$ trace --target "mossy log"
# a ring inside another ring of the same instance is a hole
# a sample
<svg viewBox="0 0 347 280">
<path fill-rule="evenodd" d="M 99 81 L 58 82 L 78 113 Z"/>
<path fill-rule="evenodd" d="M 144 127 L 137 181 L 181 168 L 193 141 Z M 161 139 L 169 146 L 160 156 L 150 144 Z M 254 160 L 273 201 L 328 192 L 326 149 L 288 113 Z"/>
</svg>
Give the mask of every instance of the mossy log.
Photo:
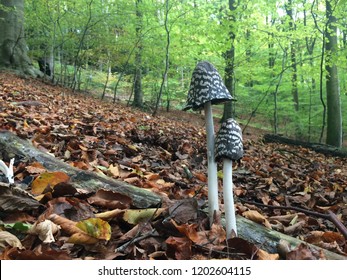
<svg viewBox="0 0 347 280">
<path fill-rule="evenodd" d="M 75 187 L 84 189 L 90 191 L 96 191 L 100 189 L 108 189 L 126 195 L 132 199 L 132 204 L 137 208 L 144 208 L 157 207 L 161 202 L 161 198 L 157 195 L 149 190 L 140 188 L 129 184 L 123 181 L 117 180 L 92 172 L 78 169 L 58 159 L 47 153 L 41 151 L 36 148 L 28 141 L 22 139 L 10 132 L 6 131 L 2 131 L 0 134 L 0 152 L 3 158 L 9 159 L 14 157 L 21 160 L 34 160 L 42 164 L 48 171 L 60 171 L 64 172 L 70 176 L 70 181 Z"/>
<path fill-rule="evenodd" d="M 274 230 L 267 228 L 264 226 L 256 223 L 241 216 L 237 216 L 237 224 L 238 236 L 256 245 L 262 249 L 270 253 L 279 253 L 279 246 L 280 242 L 285 241 L 290 247 L 291 251 L 302 243 L 306 245 L 312 250 L 318 252 L 322 251 L 327 259 L 332 260 L 347 260 L 347 257 L 333 252 L 319 247 L 311 244 L 290 236 Z M 222 219 L 222 223 L 224 222 Z"/>
<path fill-rule="evenodd" d="M 347 156 L 347 151 L 336 147 L 324 144 L 318 143 L 313 143 L 297 140 L 292 139 L 282 136 L 274 134 L 264 134 L 263 138 L 265 142 L 271 142 L 275 143 L 286 144 L 296 146 L 300 146 L 306 148 L 308 148 L 318 153 L 325 154 L 323 155 L 330 156 L 346 158 Z"/>
</svg>

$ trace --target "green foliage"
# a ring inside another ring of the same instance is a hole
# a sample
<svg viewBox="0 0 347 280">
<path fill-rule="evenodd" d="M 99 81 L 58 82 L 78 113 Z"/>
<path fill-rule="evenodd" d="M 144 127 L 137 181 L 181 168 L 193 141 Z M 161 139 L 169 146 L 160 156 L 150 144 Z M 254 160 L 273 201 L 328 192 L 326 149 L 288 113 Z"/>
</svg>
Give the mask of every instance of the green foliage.
<svg viewBox="0 0 347 280">
<path fill-rule="evenodd" d="M 235 32 L 235 93 L 239 100 L 235 105 L 235 113 L 246 123 L 251 117 L 251 125 L 273 130 L 276 122 L 279 133 L 311 140 L 318 142 L 322 126 L 323 110 L 319 89 L 322 44 L 324 38 L 322 33 L 326 25 L 325 7 L 315 1 L 304 1 L 294 0 L 287 2 L 272 0 L 238 2 L 235 11 L 231 12 L 226 0 L 212 1 L 170 0 L 168 23 L 170 34 L 170 54 L 169 69 L 161 104 L 164 108 L 169 100 L 170 106 L 180 109 L 185 102 L 192 71 L 198 60 L 210 60 L 223 76 L 225 64 L 224 55 L 230 47 L 230 31 Z M 107 91 L 111 96 L 118 80 L 117 95 L 126 101 L 131 95 L 134 71 L 135 49 L 140 45 L 142 52 L 143 79 L 142 83 L 145 101 L 152 103 L 156 99 L 165 67 L 166 34 L 164 26 L 165 0 L 142 0 L 140 7 L 143 18 L 140 41 L 136 34 L 136 21 L 135 1 L 121 0 L 114 1 L 110 0 L 99 1 L 87 0 L 78 1 L 44 0 L 27 0 L 26 5 L 26 32 L 31 55 L 34 58 L 49 56 L 55 61 L 54 70 L 55 79 L 70 86 L 79 78 L 78 88 L 82 90 L 93 90 L 101 94 L 110 69 L 112 73 L 107 85 Z M 347 1 L 340 1 L 334 10 L 338 22 L 340 46 L 337 52 L 333 54 L 331 62 L 336 63 L 339 69 L 342 104 L 342 112 L 347 112 L 347 79 L 345 70 L 347 61 L 347 12 L 342 3 Z M 296 62 L 297 87 L 299 98 L 299 112 L 294 109 L 292 92 L 293 62 L 291 58 L 291 49 L 295 50 Z M 277 121 L 274 120 L 274 98 L 275 92 L 277 97 Z M 286 10 L 290 2 L 293 13 L 293 18 L 288 17 Z M 347 121 L 343 121 L 345 131 Z M 323 91 L 326 83 L 322 83 Z"/>
</svg>

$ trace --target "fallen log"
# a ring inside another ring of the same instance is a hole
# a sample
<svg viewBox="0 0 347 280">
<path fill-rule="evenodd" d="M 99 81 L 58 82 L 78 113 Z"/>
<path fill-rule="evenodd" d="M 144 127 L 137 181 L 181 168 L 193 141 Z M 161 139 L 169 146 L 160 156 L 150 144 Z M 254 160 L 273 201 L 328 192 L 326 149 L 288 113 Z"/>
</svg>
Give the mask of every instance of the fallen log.
<svg viewBox="0 0 347 280">
<path fill-rule="evenodd" d="M 283 240 L 291 246 L 291 250 L 297 247 L 303 243 L 308 246 L 312 250 L 318 252 L 322 251 L 327 259 L 332 260 L 347 260 L 347 257 L 333 252 L 314 245 L 282 233 L 265 227 L 241 216 L 237 216 L 237 224 L 238 236 L 256 245 L 260 248 L 270 253 L 279 253 L 279 245 Z M 222 224 L 225 222 L 222 218 Z"/>
<path fill-rule="evenodd" d="M 157 207 L 161 202 L 161 198 L 149 190 L 140 188 L 129 184 L 125 182 L 118 180 L 92 172 L 78 169 L 58 159 L 47 153 L 41 151 L 36 148 L 28 141 L 20 138 L 11 132 L 5 131 L 0 131 L 0 151 L 4 157 L 9 158 L 16 157 L 25 160 L 34 160 L 42 164 L 48 171 L 60 171 L 64 172 L 70 176 L 70 181 L 75 187 L 91 191 L 96 191 L 100 189 L 108 189 L 126 195 L 132 199 L 132 204 L 137 208 L 146 208 Z"/>
<path fill-rule="evenodd" d="M 303 148 L 308 148 L 318 153 L 320 153 L 328 156 L 343 157 L 347 157 L 347 151 L 339 149 L 339 148 L 332 146 L 324 144 L 318 143 L 311 143 L 303 141 L 291 139 L 289 138 L 274 134 L 264 134 L 263 138 L 265 142 L 271 142 L 291 145 L 305 147 Z"/>
</svg>

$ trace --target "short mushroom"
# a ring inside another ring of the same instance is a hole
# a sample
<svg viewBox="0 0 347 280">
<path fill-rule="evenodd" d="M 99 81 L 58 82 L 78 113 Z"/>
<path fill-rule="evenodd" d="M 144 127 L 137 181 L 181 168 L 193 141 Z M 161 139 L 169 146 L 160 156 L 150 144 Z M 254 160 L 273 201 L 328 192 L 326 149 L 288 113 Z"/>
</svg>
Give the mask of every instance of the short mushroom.
<svg viewBox="0 0 347 280">
<path fill-rule="evenodd" d="M 208 173 L 208 194 L 209 212 L 210 222 L 212 225 L 213 221 L 214 213 L 219 211 L 218 196 L 217 165 L 214 159 L 214 129 L 212 109 L 211 104 L 219 104 L 233 99 L 223 82 L 221 77 L 215 67 L 210 63 L 206 61 L 203 61 L 198 63 L 193 72 L 189 92 L 188 91 L 187 104 L 183 110 L 199 110 L 204 109 L 206 126 L 207 142 Z"/>
<path fill-rule="evenodd" d="M 215 146 L 215 157 L 216 161 L 223 159 L 223 193 L 226 227 L 227 239 L 231 238 L 233 230 L 236 236 L 237 235 L 236 218 L 234 204 L 233 190 L 232 169 L 233 167 L 232 162 L 240 159 L 243 155 L 242 130 L 238 124 L 233 118 L 229 118 L 222 123 L 219 131 L 216 137 Z"/>
<path fill-rule="evenodd" d="M 13 171 L 14 159 L 13 157 L 10 161 L 8 168 L 7 166 L 1 159 L 0 162 L 0 171 L 2 171 L 8 180 L 10 184 L 13 184 L 14 182 L 14 175 Z"/>
</svg>

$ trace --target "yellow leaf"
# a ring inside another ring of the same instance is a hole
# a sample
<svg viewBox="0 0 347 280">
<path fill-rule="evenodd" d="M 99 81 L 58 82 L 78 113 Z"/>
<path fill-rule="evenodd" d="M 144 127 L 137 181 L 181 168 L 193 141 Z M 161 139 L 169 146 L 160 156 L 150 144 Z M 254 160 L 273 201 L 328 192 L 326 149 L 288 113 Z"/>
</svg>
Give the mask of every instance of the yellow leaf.
<svg viewBox="0 0 347 280">
<path fill-rule="evenodd" d="M 137 224 L 142 221 L 153 219 L 159 216 L 166 208 L 150 208 L 146 209 L 142 209 L 136 210 L 133 209 L 125 210 L 123 217 L 123 221 L 124 220 L 130 224 Z"/>
<path fill-rule="evenodd" d="M 111 164 L 108 168 L 108 170 L 113 177 L 118 178 L 120 175 L 119 167 L 120 166 L 116 165 Z"/>
<path fill-rule="evenodd" d="M 75 233 L 68 238 L 67 242 L 75 244 L 87 245 L 91 245 L 95 244 L 99 241 L 98 239 L 91 236 L 85 233 L 84 233 L 78 232 L 80 233 Z"/>
<path fill-rule="evenodd" d="M 96 212 L 95 217 L 105 220 L 110 220 L 123 214 L 124 212 L 124 210 L 122 209 L 114 209 L 109 211 L 97 213 Z"/>
<path fill-rule="evenodd" d="M 66 173 L 57 171 L 59 172 L 45 172 L 41 174 L 32 182 L 31 187 L 32 188 L 31 192 L 36 195 L 42 194 L 46 188 L 51 188 L 52 190 L 56 184 L 69 181 L 69 177 Z"/>
<path fill-rule="evenodd" d="M 81 221 L 76 224 L 76 228 L 77 227 L 89 235 L 98 239 L 100 239 L 109 240 L 111 236 L 111 228 L 108 222 L 103 220 L 99 218 L 89 218 L 89 219 Z"/>
<path fill-rule="evenodd" d="M 137 152 L 138 150 L 136 146 L 130 144 L 128 145 L 127 145 L 129 149 L 130 149 Z"/>
</svg>

